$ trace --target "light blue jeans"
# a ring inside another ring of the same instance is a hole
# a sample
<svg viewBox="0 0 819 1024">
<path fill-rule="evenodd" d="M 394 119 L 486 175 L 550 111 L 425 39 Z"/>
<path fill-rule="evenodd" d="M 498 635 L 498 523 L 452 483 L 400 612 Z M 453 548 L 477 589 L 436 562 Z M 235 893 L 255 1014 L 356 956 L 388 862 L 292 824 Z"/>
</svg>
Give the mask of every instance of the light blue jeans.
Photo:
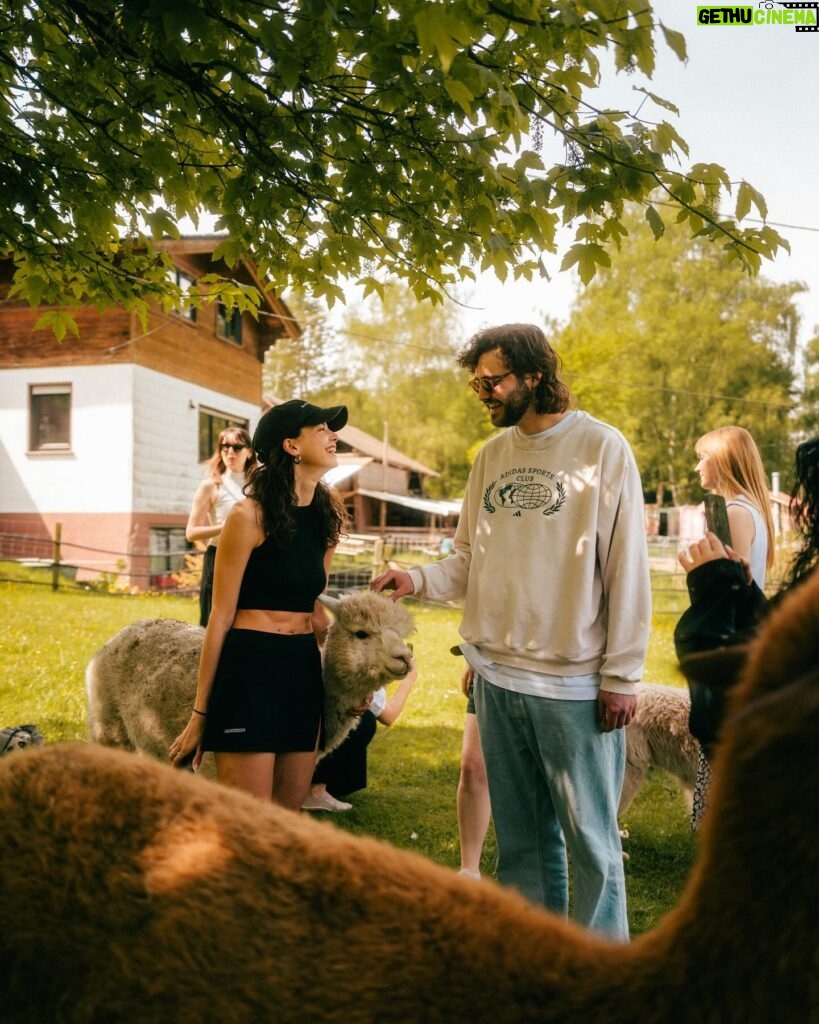
<svg viewBox="0 0 819 1024">
<path fill-rule="evenodd" d="M 622 854 L 617 814 L 625 764 L 625 737 L 623 728 L 604 734 L 600 728 L 596 701 L 561 701 L 504 690 L 476 674 L 474 685 L 476 710 L 489 785 L 491 807 L 499 854 L 497 872 L 499 882 L 517 888 L 529 901 L 566 916 L 569 902 L 567 847 L 573 870 L 573 917 L 582 924 L 615 939 L 629 939 Z"/>
</svg>

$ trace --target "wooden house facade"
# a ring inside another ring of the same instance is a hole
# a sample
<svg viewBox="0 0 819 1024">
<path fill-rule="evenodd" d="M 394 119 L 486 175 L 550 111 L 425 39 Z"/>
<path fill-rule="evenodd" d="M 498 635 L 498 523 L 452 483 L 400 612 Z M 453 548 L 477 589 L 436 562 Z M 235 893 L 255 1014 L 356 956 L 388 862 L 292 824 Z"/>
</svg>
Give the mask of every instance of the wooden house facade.
<svg viewBox="0 0 819 1024">
<path fill-rule="evenodd" d="M 78 578 L 116 571 L 140 589 L 166 585 L 188 546 L 183 535 L 193 494 L 202 477 L 201 461 L 212 454 L 219 430 L 234 424 L 253 430 L 261 412 L 261 370 L 266 350 L 282 336 L 299 337 L 300 331 L 285 303 L 260 279 L 252 262 L 248 259 L 229 271 L 240 283 L 258 286 L 264 298 L 258 320 L 214 303 L 169 314 L 155 307 L 144 326 L 135 315 L 116 308 L 100 313 L 87 307 L 75 314 L 81 335 L 56 342 L 51 332 L 34 328 L 44 309 L 31 310 L 26 304 L 0 301 L 0 557 L 18 554 L 25 538 L 50 539 L 61 524 L 62 560 L 77 567 Z M 211 259 L 219 236 L 199 236 L 162 243 L 174 262 L 176 281 L 191 286 L 205 273 L 229 272 Z M 0 300 L 5 299 L 11 281 L 12 265 L 0 260 Z"/>
</svg>

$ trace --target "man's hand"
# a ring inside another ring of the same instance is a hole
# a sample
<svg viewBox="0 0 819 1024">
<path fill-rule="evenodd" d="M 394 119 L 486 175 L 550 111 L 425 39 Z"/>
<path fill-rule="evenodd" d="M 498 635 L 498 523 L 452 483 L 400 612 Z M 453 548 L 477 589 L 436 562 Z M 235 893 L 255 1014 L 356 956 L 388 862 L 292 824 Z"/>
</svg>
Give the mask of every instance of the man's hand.
<svg viewBox="0 0 819 1024">
<path fill-rule="evenodd" d="M 610 732 L 616 729 L 626 727 L 633 719 L 636 711 L 637 701 L 636 695 L 627 695 L 600 690 L 598 694 L 598 710 L 602 732 Z"/>
<path fill-rule="evenodd" d="M 379 593 L 385 590 L 393 590 L 391 600 L 396 601 L 414 592 L 414 585 L 408 572 L 391 569 L 372 580 L 370 589 Z"/>
</svg>

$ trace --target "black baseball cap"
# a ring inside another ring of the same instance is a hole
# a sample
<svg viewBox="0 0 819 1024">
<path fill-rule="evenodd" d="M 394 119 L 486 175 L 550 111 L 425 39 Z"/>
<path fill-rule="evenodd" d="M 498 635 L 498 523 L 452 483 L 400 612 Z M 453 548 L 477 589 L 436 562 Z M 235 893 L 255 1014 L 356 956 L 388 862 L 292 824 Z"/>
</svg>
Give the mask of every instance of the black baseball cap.
<svg viewBox="0 0 819 1024">
<path fill-rule="evenodd" d="M 326 423 L 333 432 L 339 430 L 347 423 L 348 411 L 346 406 L 338 406 L 322 408 L 302 400 L 290 400 L 268 410 L 260 419 L 253 436 L 253 447 L 261 462 L 269 461 L 269 454 L 280 447 L 284 440 L 298 435 L 302 427 Z"/>
</svg>

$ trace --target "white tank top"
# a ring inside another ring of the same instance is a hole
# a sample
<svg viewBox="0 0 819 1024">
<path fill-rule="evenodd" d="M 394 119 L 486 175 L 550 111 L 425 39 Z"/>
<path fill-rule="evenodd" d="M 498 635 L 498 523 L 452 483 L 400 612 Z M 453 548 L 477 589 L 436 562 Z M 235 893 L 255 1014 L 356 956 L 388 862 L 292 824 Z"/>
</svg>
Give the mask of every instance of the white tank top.
<svg viewBox="0 0 819 1024">
<path fill-rule="evenodd" d="M 755 532 L 750 551 L 750 565 L 753 578 L 759 587 L 763 589 L 766 575 L 768 546 L 768 537 L 764 518 L 756 506 L 743 496 L 738 497 L 726 502 L 726 507 L 737 506 L 749 512 L 753 519 Z"/>
<path fill-rule="evenodd" d="M 209 520 L 211 524 L 221 526 L 224 522 L 230 509 L 234 504 L 243 499 L 242 489 L 246 482 L 244 473 L 235 473 L 227 471 L 222 475 L 221 482 L 217 487 L 216 499 L 209 513 Z M 218 536 L 209 539 L 208 546 L 217 546 Z"/>
</svg>

